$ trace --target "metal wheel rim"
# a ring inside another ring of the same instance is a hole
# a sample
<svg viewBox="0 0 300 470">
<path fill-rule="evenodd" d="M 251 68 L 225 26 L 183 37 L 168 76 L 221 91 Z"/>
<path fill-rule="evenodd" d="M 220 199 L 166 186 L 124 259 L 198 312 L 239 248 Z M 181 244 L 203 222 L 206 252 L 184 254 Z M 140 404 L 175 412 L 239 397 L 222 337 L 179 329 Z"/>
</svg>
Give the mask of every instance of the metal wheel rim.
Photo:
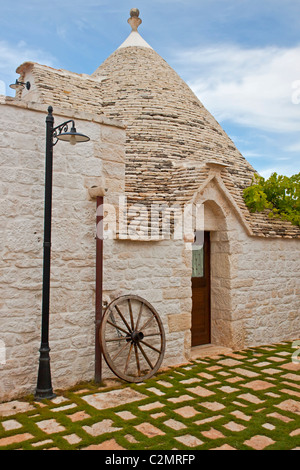
<svg viewBox="0 0 300 470">
<path fill-rule="evenodd" d="M 118 298 L 109 304 L 103 316 L 100 328 L 100 343 L 103 356 L 109 368 L 116 376 L 125 381 L 129 382 L 138 383 L 146 380 L 152 377 L 159 369 L 162 363 L 165 351 L 165 334 L 162 322 L 157 312 L 151 304 L 141 297 L 134 295 L 126 295 Z M 132 370 L 136 367 L 136 376 L 128 373 L 129 366 Z M 108 338 L 112 330 L 117 336 Z M 119 349 L 114 351 L 113 350 L 114 345 L 118 345 Z M 154 340 L 158 340 L 159 345 L 154 344 Z M 118 357 L 123 366 L 117 363 Z M 150 324 L 155 333 L 151 333 Z M 152 339 L 150 344 L 146 338 Z M 133 308 L 136 303 L 138 310 Z M 148 319 L 146 313 L 146 309 L 148 313 Z M 149 351 L 152 355 L 150 359 Z M 145 316 L 143 319 L 143 312 Z"/>
</svg>

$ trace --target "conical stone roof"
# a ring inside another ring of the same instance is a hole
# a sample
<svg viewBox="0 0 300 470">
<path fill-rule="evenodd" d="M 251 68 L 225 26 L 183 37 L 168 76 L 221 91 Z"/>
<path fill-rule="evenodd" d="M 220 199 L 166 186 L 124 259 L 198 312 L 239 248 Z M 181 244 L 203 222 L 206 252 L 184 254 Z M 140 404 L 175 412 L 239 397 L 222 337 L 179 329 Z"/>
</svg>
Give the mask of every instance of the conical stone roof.
<svg viewBox="0 0 300 470">
<path fill-rule="evenodd" d="M 129 37 L 94 73 L 92 77 L 107 77 L 102 83 L 103 95 L 103 111 L 109 117 L 124 121 L 127 125 L 126 162 L 126 190 L 129 198 L 146 203 L 157 202 L 186 202 L 200 184 L 197 180 L 203 173 L 206 162 L 215 161 L 227 165 L 234 187 L 240 191 L 250 184 L 255 171 L 237 149 L 232 141 L 183 80 L 139 35 L 137 28 L 141 21 L 134 9 L 129 20 L 133 30 Z"/>
<path fill-rule="evenodd" d="M 58 70 L 30 62 L 21 65 L 18 69 L 21 81 L 34 80 L 35 96 L 25 96 L 24 100 L 33 99 L 40 103 L 59 105 L 69 109 L 91 113 L 104 122 L 117 123 L 124 122 L 127 126 L 125 188 L 129 206 L 134 203 L 141 203 L 149 208 L 154 203 L 165 204 L 170 207 L 189 203 L 193 198 L 210 180 L 210 169 L 217 167 L 212 162 L 218 163 L 220 178 L 219 185 L 225 196 L 230 199 L 250 235 L 273 237 L 300 238 L 300 228 L 287 221 L 268 217 L 268 210 L 261 213 L 250 213 L 245 204 L 243 197 L 243 189 L 251 183 L 255 171 L 237 149 L 232 141 L 187 85 L 179 76 L 151 47 L 139 34 L 137 29 L 141 22 L 137 10 L 132 10 L 129 22 L 132 27 L 132 32 L 122 45 L 100 66 L 92 76 L 75 74 L 64 70 Z M 146 207 L 145 216 L 145 227 L 148 223 Z"/>
<path fill-rule="evenodd" d="M 189 203 L 210 181 L 217 170 L 219 175 L 218 182 L 219 188 L 230 202 L 250 235 L 265 237 L 292 238 L 300 238 L 300 228 L 285 220 L 268 217 L 270 211 L 266 210 L 260 213 L 250 213 L 243 199 L 243 189 L 251 183 L 255 171 L 237 149 L 232 141 L 187 85 L 179 76 L 152 48 L 138 33 L 138 28 L 142 21 L 137 9 L 133 9 L 129 21 L 133 31 L 121 45 L 96 71 L 92 76 L 56 69 L 31 62 L 24 63 L 17 69 L 21 82 L 33 81 L 32 91 L 23 96 L 22 91 L 18 92 L 16 100 L 29 101 L 60 106 L 75 113 L 82 111 L 91 114 L 99 122 L 120 126 L 120 120 L 127 124 L 125 187 L 129 205 L 138 202 L 147 206 L 144 212 L 146 229 L 148 225 L 148 207 L 153 203 L 165 204 L 170 207 Z"/>
</svg>

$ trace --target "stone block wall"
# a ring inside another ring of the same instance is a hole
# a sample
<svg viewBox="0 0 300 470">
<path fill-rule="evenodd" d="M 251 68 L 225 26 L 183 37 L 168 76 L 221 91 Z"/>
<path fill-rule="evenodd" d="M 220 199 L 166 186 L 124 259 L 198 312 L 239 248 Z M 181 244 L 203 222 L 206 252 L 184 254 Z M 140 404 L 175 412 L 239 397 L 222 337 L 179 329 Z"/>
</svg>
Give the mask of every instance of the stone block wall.
<svg viewBox="0 0 300 470">
<path fill-rule="evenodd" d="M 211 232 L 211 329 L 212 343 L 237 349 L 295 339 L 300 338 L 300 259 L 299 255 L 300 239 L 278 238 L 251 236 L 247 231 L 230 200 L 221 192 L 217 181 L 213 180 L 198 196 L 197 203 L 204 203 L 204 229 Z"/>
<path fill-rule="evenodd" d="M 233 343 L 236 347 L 253 346 L 275 343 L 286 340 L 293 340 L 300 337 L 300 260 L 299 255 L 300 241 L 291 239 L 264 239 L 248 237 L 240 232 L 239 237 L 240 242 L 236 254 L 236 262 L 234 267 L 232 285 L 232 319 L 234 327 L 234 334 Z"/>
<path fill-rule="evenodd" d="M 53 387 L 58 388 L 67 387 L 79 381 L 93 378 L 94 365 L 95 263 L 96 203 L 88 198 L 88 188 L 94 185 L 104 185 L 108 190 L 107 200 L 112 203 L 118 193 L 123 194 L 125 169 L 124 160 L 125 129 L 121 125 L 100 117 L 94 117 L 86 114 L 54 109 L 55 126 L 75 116 L 77 131 L 89 135 L 90 143 L 73 146 L 60 141 L 54 148 L 52 236 L 50 322 L 50 343 Z M 34 392 L 37 378 L 40 341 L 43 249 L 45 141 L 45 119 L 48 111 L 39 105 L 3 99 L 0 105 L 0 153 L 1 157 L 0 252 L 1 283 L 0 288 L 0 341 L 5 347 L 6 364 L 0 364 L 0 402 Z"/>
<path fill-rule="evenodd" d="M 181 241 L 166 240 L 158 242 L 148 242 L 124 240 L 115 241 L 111 240 L 104 240 L 104 301 L 109 302 L 122 295 L 132 294 L 140 296 L 152 304 L 162 319 L 166 335 L 166 351 L 163 365 L 172 365 L 184 362 L 189 358 L 191 342 L 190 337 L 192 300 L 191 299 L 191 269 L 190 264 L 191 252 L 186 252 L 185 244 Z"/>
</svg>

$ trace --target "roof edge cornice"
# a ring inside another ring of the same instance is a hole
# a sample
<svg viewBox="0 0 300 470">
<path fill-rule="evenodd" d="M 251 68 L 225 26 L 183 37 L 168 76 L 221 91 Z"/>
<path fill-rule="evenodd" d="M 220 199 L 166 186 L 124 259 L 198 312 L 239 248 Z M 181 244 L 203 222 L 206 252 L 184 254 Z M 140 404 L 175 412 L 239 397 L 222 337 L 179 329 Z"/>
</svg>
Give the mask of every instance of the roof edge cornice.
<svg viewBox="0 0 300 470">
<path fill-rule="evenodd" d="M 191 200 L 191 204 L 195 204 L 198 197 L 206 188 L 210 183 L 215 183 L 218 188 L 222 193 L 233 208 L 238 218 L 249 236 L 255 236 L 255 235 L 245 217 L 224 183 L 222 177 L 219 172 L 214 171 L 210 171 L 207 179 L 198 189 L 194 194 Z"/>
<path fill-rule="evenodd" d="M 67 109 L 61 106 L 59 107 L 55 107 L 55 114 L 58 116 L 62 116 L 71 119 L 93 122 L 97 124 L 114 127 L 126 130 L 127 126 L 122 122 L 118 120 L 109 118 L 103 115 L 99 115 L 92 113 L 90 113 L 76 109 Z M 0 95 L 0 105 L 6 105 L 18 108 L 26 109 L 32 111 L 39 112 L 46 115 L 47 109 L 45 105 L 37 102 L 31 101 L 26 101 L 8 96 L 4 96 Z"/>
</svg>

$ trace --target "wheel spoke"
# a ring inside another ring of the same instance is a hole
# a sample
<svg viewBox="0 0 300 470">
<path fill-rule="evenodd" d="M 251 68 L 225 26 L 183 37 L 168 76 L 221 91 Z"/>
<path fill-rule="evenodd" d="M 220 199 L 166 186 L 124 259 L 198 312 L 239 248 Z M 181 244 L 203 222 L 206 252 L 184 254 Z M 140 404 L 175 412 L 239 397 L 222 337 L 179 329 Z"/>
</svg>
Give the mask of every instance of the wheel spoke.
<svg viewBox="0 0 300 470">
<path fill-rule="evenodd" d="M 113 324 L 117 326 L 117 323 L 113 313 L 112 311 L 109 316 L 109 317 L 111 320 Z M 120 330 L 118 328 L 117 333 L 119 337 L 122 337 L 122 334 Z"/>
<path fill-rule="evenodd" d="M 117 358 L 117 356 L 118 358 L 120 354 L 125 350 L 129 343 L 126 343 L 118 352 L 112 359 L 114 362 Z"/>
<path fill-rule="evenodd" d="M 154 369 L 154 366 L 153 366 L 145 352 L 140 343 L 138 343 L 138 346 L 142 353 L 144 357 L 151 369 Z"/>
<path fill-rule="evenodd" d="M 149 325 L 155 318 L 155 317 L 153 314 L 152 316 L 140 329 L 140 331 L 142 331 L 148 327 L 146 326 L 150 326 Z"/>
<path fill-rule="evenodd" d="M 118 330 L 119 330 L 126 334 L 126 336 L 128 335 L 128 331 L 127 331 L 119 326 L 113 323 L 108 320 L 107 319 L 107 323 L 112 326 Z"/>
<path fill-rule="evenodd" d="M 154 351 L 158 353 L 158 354 L 162 354 L 160 353 L 163 351 L 159 350 L 153 346 L 146 342 L 142 340 L 141 343 L 146 346 L 150 348 Z"/>
<path fill-rule="evenodd" d="M 129 352 L 126 363 L 124 371 L 124 375 L 125 373 L 126 375 L 127 371 L 129 364 L 133 348 L 133 343 L 131 343 Z"/>
<path fill-rule="evenodd" d="M 161 336 L 161 335 L 160 331 L 159 333 L 145 334 L 144 333 L 144 338 L 149 337 L 157 336 Z"/>
<path fill-rule="evenodd" d="M 131 338 L 127 336 L 128 337 L 122 336 L 122 337 L 107 339 L 106 338 L 106 343 L 121 341 L 127 340 Z"/>
<path fill-rule="evenodd" d="M 135 354 L 137 364 L 138 374 L 139 378 L 141 376 L 140 361 L 139 363 L 138 349 L 136 344 L 134 344 Z"/>
<path fill-rule="evenodd" d="M 138 331 L 139 325 L 141 318 L 144 304 L 142 302 L 141 305 L 140 309 L 139 314 L 136 325 L 135 330 Z"/>
<path fill-rule="evenodd" d="M 132 330 L 130 328 L 127 322 L 122 313 L 116 304 L 115 308 L 122 320 L 127 328 L 129 333 L 131 333 Z"/>
<path fill-rule="evenodd" d="M 130 316 L 132 331 L 134 330 L 134 324 L 133 315 L 131 301 L 132 300 L 128 299 L 128 303 Z"/>
</svg>

